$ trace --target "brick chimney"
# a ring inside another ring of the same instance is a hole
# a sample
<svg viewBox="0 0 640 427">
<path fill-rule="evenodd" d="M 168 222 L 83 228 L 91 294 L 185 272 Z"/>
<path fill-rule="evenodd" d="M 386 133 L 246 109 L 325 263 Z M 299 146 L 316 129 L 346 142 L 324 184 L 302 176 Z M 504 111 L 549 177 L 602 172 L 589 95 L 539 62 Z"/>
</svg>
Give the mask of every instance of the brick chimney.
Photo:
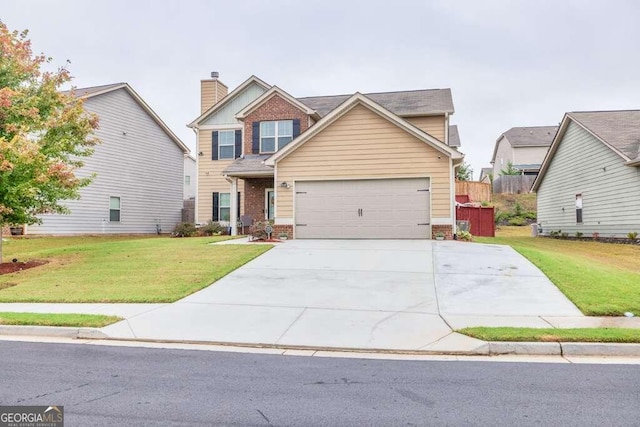
<svg viewBox="0 0 640 427">
<path fill-rule="evenodd" d="M 201 80 L 201 113 L 203 113 L 227 95 L 228 91 L 228 87 L 223 83 L 218 80 L 219 74 L 218 72 L 211 72 L 211 78 L 206 80 Z"/>
</svg>

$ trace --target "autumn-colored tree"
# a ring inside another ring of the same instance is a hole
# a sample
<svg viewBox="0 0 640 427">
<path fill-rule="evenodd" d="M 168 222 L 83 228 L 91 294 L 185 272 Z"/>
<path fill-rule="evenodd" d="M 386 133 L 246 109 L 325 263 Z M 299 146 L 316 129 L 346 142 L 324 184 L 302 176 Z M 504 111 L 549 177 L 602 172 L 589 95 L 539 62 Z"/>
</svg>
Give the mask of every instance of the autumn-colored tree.
<svg viewBox="0 0 640 427">
<path fill-rule="evenodd" d="M 80 158 L 91 155 L 93 146 L 99 141 L 92 134 L 98 124 L 97 117 L 86 113 L 83 109 L 82 102 L 71 93 L 60 91 L 60 87 L 71 80 L 70 72 L 64 67 L 52 72 L 41 69 L 52 60 L 44 55 L 34 55 L 26 32 L 11 31 L 0 20 L 0 230 L 6 225 L 34 224 L 40 222 L 37 215 L 47 213 L 68 213 L 67 209 L 60 201 L 67 199 L 78 199 L 80 188 L 89 184 L 90 178 L 77 178 L 74 171 L 83 165 Z M 0 262 L 2 262 L 1 232 L 0 232 Z"/>
</svg>

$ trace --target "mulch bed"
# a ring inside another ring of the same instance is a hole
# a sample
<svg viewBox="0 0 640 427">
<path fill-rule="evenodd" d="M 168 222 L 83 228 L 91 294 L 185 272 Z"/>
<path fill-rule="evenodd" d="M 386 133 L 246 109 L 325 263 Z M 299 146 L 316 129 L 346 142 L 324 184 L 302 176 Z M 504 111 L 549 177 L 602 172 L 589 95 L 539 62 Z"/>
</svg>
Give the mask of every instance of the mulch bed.
<svg viewBox="0 0 640 427">
<path fill-rule="evenodd" d="M 273 238 L 271 239 L 255 239 L 249 241 L 252 243 L 275 243 L 282 242 L 282 240 Z"/>
<path fill-rule="evenodd" d="M 0 263 L 0 275 L 13 273 L 16 272 L 36 267 L 43 265 L 47 263 L 47 261 L 39 260 L 32 260 L 34 261 L 22 262 L 8 262 Z"/>
</svg>

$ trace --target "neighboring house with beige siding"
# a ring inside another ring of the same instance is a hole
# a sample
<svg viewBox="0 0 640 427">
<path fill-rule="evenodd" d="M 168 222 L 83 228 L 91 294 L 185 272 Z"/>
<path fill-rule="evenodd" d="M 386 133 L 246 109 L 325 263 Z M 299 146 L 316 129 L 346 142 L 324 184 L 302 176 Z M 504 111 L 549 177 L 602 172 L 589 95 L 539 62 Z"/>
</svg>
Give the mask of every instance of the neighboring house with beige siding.
<svg viewBox="0 0 640 427">
<path fill-rule="evenodd" d="M 79 177 L 95 176 L 91 184 L 80 190 L 80 199 L 63 202 L 71 210 L 69 215 L 54 214 L 41 216 L 42 224 L 27 227 L 27 234 L 87 234 L 110 233 L 155 233 L 158 225 L 164 232 L 170 232 L 180 220 L 183 201 L 184 159 L 189 150 L 132 88 L 126 82 L 74 90 L 75 95 L 84 99 L 84 110 L 97 114 L 100 121 L 95 134 L 101 141 L 92 156 L 82 159 L 85 165 L 76 172 Z"/>
<path fill-rule="evenodd" d="M 533 186 L 533 191 L 537 191 L 537 206 L 538 220 L 543 235 L 560 230 L 572 236 L 578 231 L 588 238 L 597 233 L 602 237 L 626 238 L 629 232 L 640 232 L 640 110 L 623 111 L 572 112 L 565 115 Z"/>
<path fill-rule="evenodd" d="M 536 175 L 552 141 L 558 128 L 557 126 L 539 126 L 535 127 L 515 127 L 508 130 L 499 136 L 495 144 L 492 157 L 490 162 L 493 168 L 493 174 L 494 178 L 498 178 L 501 174 L 502 169 L 507 169 L 509 162 L 524 175 Z"/>
<path fill-rule="evenodd" d="M 436 232 L 444 232 L 450 239 L 455 232 L 454 193 L 455 168 L 462 162 L 463 156 L 457 149 L 460 144 L 457 128 L 449 124 L 449 117 L 454 112 L 450 89 L 443 89 L 298 98 L 253 76 L 221 99 L 201 102 L 203 107 L 209 106 L 190 125 L 198 135 L 198 167 L 197 222 L 219 221 L 229 225 L 235 234 L 237 219 L 273 220 L 275 232 L 298 238 L 431 238 Z M 203 92 L 202 97 L 211 97 L 210 92 Z"/>
</svg>

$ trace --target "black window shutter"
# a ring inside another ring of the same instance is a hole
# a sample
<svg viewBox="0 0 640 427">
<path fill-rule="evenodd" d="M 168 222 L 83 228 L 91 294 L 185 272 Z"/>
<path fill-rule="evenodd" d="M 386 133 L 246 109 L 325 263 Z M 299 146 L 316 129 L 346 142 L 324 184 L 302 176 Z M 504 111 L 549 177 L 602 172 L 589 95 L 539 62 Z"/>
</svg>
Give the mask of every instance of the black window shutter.
<svg viewBox="0 0 640 427">
<path fill-rule="evenodd" d="M 217 192 L 213 192 L 213 205 L 212 220 L 215 221 L 219 221 L 219 193 Z"/>
<path fill-rule="evenodd" d="M 242 130 L 236 130 L 235 133 L 235 158 L 237 158 L 241 157 L 242 153 Z"/>
<path fill-rule="evenodd" d="M 252 125 L 252 154 L 259 154 L 260 148 L 260 122 L 253 122 Z"/>
<path fill-rule="evenodd" d="M 212 160 L 218 160 L 218 131 L 213 131 L 212 134 Z"/>
<path fill-rule="evenodd" d="M 241 215 L 240 210 L 241 198 L 241 194 L 239 191 L 237 194 L 237 219 L 239 220 Z"/>
<path fill-rule="evenodd" d="M 293 139 L 294 139 L 300 135 L 300 120 L 298 119 L 293 119 Z"/>
</svg>

